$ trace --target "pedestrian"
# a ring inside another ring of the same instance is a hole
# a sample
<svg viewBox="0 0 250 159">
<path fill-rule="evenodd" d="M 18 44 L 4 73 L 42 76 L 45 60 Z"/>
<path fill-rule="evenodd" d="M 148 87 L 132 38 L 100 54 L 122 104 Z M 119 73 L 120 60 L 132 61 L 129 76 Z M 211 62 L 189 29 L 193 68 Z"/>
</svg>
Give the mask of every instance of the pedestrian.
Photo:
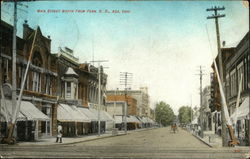
<svg viewBox="0 0 250 159">
<path fill-rule="evenodd" d="M 62 143 L 62 127 L 60 123 L 58 123 L 57 132 L 57 137 L 56 141 L 57 143 L 60 139 L 60 143 Z"/>
</svg>

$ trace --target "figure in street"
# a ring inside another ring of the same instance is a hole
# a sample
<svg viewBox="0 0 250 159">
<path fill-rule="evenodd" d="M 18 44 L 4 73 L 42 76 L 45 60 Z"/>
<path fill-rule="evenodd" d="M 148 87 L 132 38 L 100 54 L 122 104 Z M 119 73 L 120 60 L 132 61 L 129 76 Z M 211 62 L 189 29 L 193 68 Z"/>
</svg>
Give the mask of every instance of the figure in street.
<svg viewBox="0 0 250 159">
<path fill-rule="evenodd" d="M 57 143 L 60 139 L 60 143 L 62 143 L 62 127 L 60 123 L 59 122 L 57 129 L 57 137 L 56 141 Z"/>
</svg>

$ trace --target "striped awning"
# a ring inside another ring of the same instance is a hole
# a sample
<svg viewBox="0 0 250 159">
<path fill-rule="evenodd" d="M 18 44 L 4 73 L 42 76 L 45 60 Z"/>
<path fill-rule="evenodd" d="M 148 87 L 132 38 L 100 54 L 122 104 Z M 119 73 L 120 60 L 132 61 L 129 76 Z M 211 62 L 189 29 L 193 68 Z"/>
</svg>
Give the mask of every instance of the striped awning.
<svg viewBox="0 0 250 159">
<path fill-rule="evenodd" d="M 59 104 L 57 112 L 57 120 L 61 121 L 62 122 L 90 122 L 90 119 L 84 114 L 80 111 L 78 110 L 76 106 L 72 106 L 65 104 Z"/>
<path fill-rule="evenodd" d="M 50 120 L 48 116 L 41 112 L 35 105 L 30 102 L 26 101 L 21 101 L 20 110 L 19 115 L 18 113 L 17 121 L 33 120 L 34 121 L 46 121 Z M 12 109 L 12 101 L 10 100 L 1 100 L 1 119 L 3 118 L 4 121 L 6 121 L 6 117 L 8 121 L 10 121 Z M 16 109 L 16 106 L 13 108 Z"/>
<path fill-rule="evenodd" d="M 123 121 L 123 116 L 115 116 L 115 124 L 121 124 Z"/>
<path fill-rule="evenodd" d="M 140 121 L 134 116 L 130 116 L 132 115 L 128 116 L 127 117 L 127 122 L 130 123 L 140 123 Z"/>
<path fill-rule="evenodd" d="M 77 107 L 78 110 L 83 113 L 92 121 L 98 121 L 98 119 L 96 115 L 87 108 L 79 107 Z"/>
<path fill-rule="evenodd" d="M 103 121 L 114 121 L 114 119 L 106 112 L 102 110 L 100 110 L 100 120 Z M 94 114 L 95 114 L 95 115 L 98 119 L 98 110 L 94 109 L 90 108 L 92 109 L 88 109 Z"/>
</svg>

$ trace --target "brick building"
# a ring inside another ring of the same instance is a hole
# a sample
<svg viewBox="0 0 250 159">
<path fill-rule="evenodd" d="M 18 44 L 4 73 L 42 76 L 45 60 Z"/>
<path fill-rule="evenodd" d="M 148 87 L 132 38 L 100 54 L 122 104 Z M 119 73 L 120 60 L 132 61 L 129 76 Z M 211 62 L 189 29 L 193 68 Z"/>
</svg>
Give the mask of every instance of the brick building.
<svg viewBox="0 0 250 159">
<path fill-rule="evenodd" d="M 57 104 L 56 99 L 56 81 L 57 75 L 56 58 L 50 54 L 51 43 L 51 39 L 43 35 L 39 27 L 38 26 L 34 49 L 32 53 L 31 63 L 29 69 L 22 98 L 21 108 L 20 111 L 24 117 L 24 119 L 18 118 L 17 127 L 17 139 L 22 140 L 31 140 L 46 136 L 51 136 L 54 129 L 55 129 L 56 113 L 56 108 Z M 12 37 L 13 27 L 5 22 L 1 21 L 1 42 L 1 62 L 0 81 L 5 93 L 6 100 L 11 100 L 11 92 L 9 95 L 8 91 L 11 90 L 12 80 Z M 31 47 L 36 31 L 29 27 L 26 20 L 23 26 L 23 38 L 17 37 L 17 54 L 16 67 L 17 73 L 16 77 L 17 89 L 16 91 L 18 96 L 20 90 L 21 84 L 30 54 Z M 2 98 L 1 101 L 1 109 L 5 108 L 11 111 L 0 111 L 4 114 L 10 113 L 10 118 L 15 107 L 10 109 L 12 104 L 5 106 Z M 33 113 L 30 113 L 31 109 Z M 9 119 L 6 118 L 5 121 Z"/>
<path fill-rule="evenodd" d="M 120 102 L 125 103 L 126 101 L 128 109 L 127 112 L 128 115 L 137 115 L 137 103 L 136 99 L 135 99 L 130 96 L 126 96 L 126 97 L 123 95 L 107 95 L 107 112 L 111 115 L 113 115 L 113 111 L 114 112 L 117 112 L 114 115 L 119 115 L 123 115 L 122 111 L 123 109 L 123 105 L 121 105 L 117 104 L 116 110 L 114 110 L 114 102 Z"/>
</svg>

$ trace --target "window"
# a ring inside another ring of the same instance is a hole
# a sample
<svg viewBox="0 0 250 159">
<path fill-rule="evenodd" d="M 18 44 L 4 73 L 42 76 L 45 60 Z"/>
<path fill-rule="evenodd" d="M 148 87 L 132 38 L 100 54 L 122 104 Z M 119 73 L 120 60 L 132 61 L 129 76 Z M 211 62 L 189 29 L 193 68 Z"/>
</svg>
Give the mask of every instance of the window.
<svg viewBox="0 0 250 159">
<path fill-rule="evenodd" d="M 71 98 L 71 82 L 67 82 L 67 86 L 66 89 L 67 93 L 66 96 L 67 98 Z"/>
<path fill-rule="evenodd" d="M 5 58 L 3 58 L 2 69 L 3 67 L 3 82 L 6 83 L 9 78 L 8 75 L 8 71 L 9 67 L 8 69 L 9 61 L 9 60 Z"/>
<path fill-rule="evenodd" d="M 245 84 L 244 80 L 245 76 L 244 78 L 244 69 L 243 65 L 244 67 L 243 62 L 242 62 L 237 66 L 238 74 L 238 78 L 237 76 L 238 80 L 238 84 L 237 88 L 238 88 L 240 83 L 241 75 L 242 73 L 242 78 L 241 91 L 245 90 L 244 89 L 244 82 Z"/>
<path fill-rule="evenodd" d="M 51 95 L 52 94 L 51 81 L 52 81 L 51 76 L 47 75 L 46 76 L 46 88 L 45 93 Z"/>
<path fill-rule="evenodd" d="M 40 92 L 41 88 L 41 74 L 37 72 L 33 72 L 33 79 L 32 90 L 38 92 Z"/>
<path fill-rule="evenodd" d="M 22 67 L 18 67 L 18 69 L 19 75 L 18 73 L 19 78 L 18 76 L 19 83 L 18 87 L 21 88 L 25 73 L 25 69 L 27 68 Z M 28 84 L 28 74 L 27 74 L 25 83 L 24 88 L 25 89 L 27 89 L 27 84 L 28 86 L 27 82 Z"/>
</svg>

